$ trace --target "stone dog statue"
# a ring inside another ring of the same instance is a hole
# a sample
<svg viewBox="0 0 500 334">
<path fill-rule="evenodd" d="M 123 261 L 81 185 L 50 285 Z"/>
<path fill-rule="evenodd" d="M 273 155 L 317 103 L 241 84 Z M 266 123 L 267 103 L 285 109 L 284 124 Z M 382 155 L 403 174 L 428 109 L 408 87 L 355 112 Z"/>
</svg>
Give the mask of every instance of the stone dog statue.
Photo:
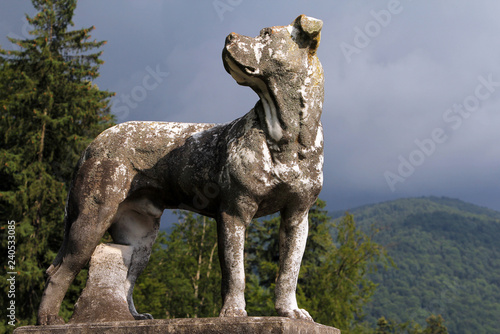
<svg viewBox="0 0 500 334">
<path fill-rule="evenodd" d="M 223 55 L 224 66 L 238 84 L 251 87 L 260 98 L 253 109 L 242 117 L 223 125 L 162 122 L 128 122 L 117 125 L 101 133 L 85 150 L 76 167 L 66 209 L 64 242 L 48 272 L 48 278 L 38 313 L 38 324 L 60 324 L 65 322 L 57 315 L 66 291 L 77 274 L 88 261 L 105 232 L 109 231 L 115 243 L 134 246 L 134 250 L 127 278 L 128 303 L 130 311 L 136 320 L 152 318 L 150 314 L 139 314 L 134 307 L 132 293 L 135 281 L 146 265 L 159 228 L 160 217 L 164 209 L 186 208 L 217 220 L 219 253 L 222 270 L 222 291 L 223 305 L 219 316 L 228 317 L 246 316 L 245 305 L 244 243 L 245 229 L 253 218 L 280 212 L 282 218 L 280 228 L 280 270 L 277 282 L 275 307 L 280 316 L 313 320 L 308 312 L 298 308 L 296 297 L 297 280 L 308 232 L 308 211 L 321 191 L 323 179 L 323 133 L 320 119 L 324 94 L 324 80 L 322 67 L 316 53 L 320 40 L 322 21 L 301 15 L 290 25 L 262 29 L 259 36 L 252 38 L 232 33 L 226 39 Z"/>
</svg>

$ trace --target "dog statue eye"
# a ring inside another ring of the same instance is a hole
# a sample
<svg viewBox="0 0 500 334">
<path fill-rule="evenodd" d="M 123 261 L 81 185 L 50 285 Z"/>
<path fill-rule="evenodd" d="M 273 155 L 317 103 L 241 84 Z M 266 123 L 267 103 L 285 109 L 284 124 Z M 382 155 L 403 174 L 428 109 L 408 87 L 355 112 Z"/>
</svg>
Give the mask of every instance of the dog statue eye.
<svg viewBox="0 0 500 334">
<path fill-rule="evenodd" d="M 267 37 L 271 35 L 272 33 L 272 29 L 270 28 L 263 28 L 260 32 L 260 36 L 265 37 Z"/>
</svg>

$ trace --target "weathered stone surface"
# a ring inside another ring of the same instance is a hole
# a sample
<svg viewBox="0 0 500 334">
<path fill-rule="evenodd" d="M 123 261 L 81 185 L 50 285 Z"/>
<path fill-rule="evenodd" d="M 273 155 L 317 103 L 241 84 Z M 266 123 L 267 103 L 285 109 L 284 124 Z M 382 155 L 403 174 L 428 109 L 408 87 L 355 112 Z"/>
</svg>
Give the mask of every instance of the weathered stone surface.
<svg viewBox="0 0 500 334">
<path fill-rule="evenodd" d="M 85 333 L 100 334 L 154 334 L 159 333 L 182 334 L 279 334 L 341 334 L 340 330 L 330 327 L 303 320 L 280 317 L 246 317 L 244 318 L 209 318 L 187 319 L 152 320 L 128 322 L 115 322 L 95 324 L 83 324 L 48 326 L 32 326 L 20 327 L 13 332 L 16 334 L 81 334 Z"/>
<path fill-rule="evenodd" d="M 295 294 L 300 265 L 308 233 L 308 212 L 321 191 L 323 180 L 323 132 L 320 119 L 322 111 L 324 92 L 323 70 L 316 52 L 319 45 L 322 21 L 301 15 L 289 25 L 264 28 L 257 37 L 249 37 L 232 33 L 227 37 L 222 56 L 225 68 L 238 84 L 248 86 L 260 97 L 254 108 L 242 117 L 223 125 L 159 122 L 129 122 L 117 125 L 103 132 L 87 147 L 78 163 L 68 198 L 65 221 L 66 233 L 61 250 L 47 272 L 49 276 L 39 309 L 38 320 L 40 324 L 64 324 L 57 312 L 72 280 L 90 258 L 107 229 L 115 243 L 133 245 L 134 251 L 127 276 L 127 304 L 135 320 L 150 318 L 149 313 L 139 314 L 135 308 L 132 297 L 134 282 L 147 264 L 163 210 L 178 208 L 190 210 L 217 219 L 219 254 L 222 272 L 222 289 L 223 304 L 220 315 L 224 317 L 246 316 L 244 293 L 245 284 L 243 251 L 245 230 L 251 219 L 281 212 L 280 243 L 280 270 L 276 285 L 276 311 L 281 316 L 312 320 L 308 312 L 298 308 Z"/>
<path fill-rule="evenodd" d="M 95 250 L 90 261 L 89 276 L 85 287 L 75 306 L 74 313 L 69 323 L 93 323 L 102 322 L 135 320 L 130 312 L 127 301 L 127 276 L 133 252 L 133 247 L 131 246 L 112 244 L 100 244 Z"/>
</svg>

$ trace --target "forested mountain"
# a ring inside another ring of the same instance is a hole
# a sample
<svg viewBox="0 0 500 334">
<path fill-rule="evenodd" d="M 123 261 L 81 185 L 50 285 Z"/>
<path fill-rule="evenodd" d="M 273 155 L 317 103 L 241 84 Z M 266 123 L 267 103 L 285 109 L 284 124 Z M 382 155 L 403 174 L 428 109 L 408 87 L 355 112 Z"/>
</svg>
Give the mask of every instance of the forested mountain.
<svg viewBox="0 0 500 334">
<path fill-rule="evenodd" d="M 371 301 L 364 309 L 367 321 L 375 323 L 381 316 L 399 322 L 414 320 L 423 325 L 430 314 L 441 314 L 450 333 L 500 333 L 500 213 L 455 199 L 431 197 L 401 199 L 349 210 L 360 228 L 368 230 L 373 226 L 381 230 L 373 237 L 374 241 L 386 247 L 397 267 L 379 271 L 371 275 L 372 280 L 379 285 Z M 345 213 L 336 212 L 331 215 L 335 218 L 339 217 Z"/>
</svg>

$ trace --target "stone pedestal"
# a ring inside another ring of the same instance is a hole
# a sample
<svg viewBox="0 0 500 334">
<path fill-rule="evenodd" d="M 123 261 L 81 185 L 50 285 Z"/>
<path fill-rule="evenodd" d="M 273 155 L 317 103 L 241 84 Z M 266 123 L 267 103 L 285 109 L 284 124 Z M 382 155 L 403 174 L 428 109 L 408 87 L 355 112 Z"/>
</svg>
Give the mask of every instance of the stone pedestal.
<svg viewBox="0 0 500 334">
<path fill-rule="evenodd" d="M 334 328 L 303 320 L 299 320 L 280 317 L 243 317 L 239 318 L 207 318 L 185 319 L 147 320 L 138 321 L 116 322 L 85 324 L 75 324 L 52 326 L 31 326 L 21 327 L 15 330 L 13 334 L 81 334 L 85 333 L 100 334 L 157 334 L 161 333 L 178 334 L 276 334 L 286 333 L 295 334 L 340 334 L 340 330 Z"/>
<path fill-rule="evenodd" d="M 128 308 L 127 298 L 126 283 L 127 275 L 133 251 L 133 247 L 124 245 L 112 244 L 101 244 L 96 247 L 90 262 L 89 275 L 86 286 L 75 305 L 74 314 L 68 323 L 93 323 L 115 321 L 129 321 L 134 319 Z"/>
</svg>

